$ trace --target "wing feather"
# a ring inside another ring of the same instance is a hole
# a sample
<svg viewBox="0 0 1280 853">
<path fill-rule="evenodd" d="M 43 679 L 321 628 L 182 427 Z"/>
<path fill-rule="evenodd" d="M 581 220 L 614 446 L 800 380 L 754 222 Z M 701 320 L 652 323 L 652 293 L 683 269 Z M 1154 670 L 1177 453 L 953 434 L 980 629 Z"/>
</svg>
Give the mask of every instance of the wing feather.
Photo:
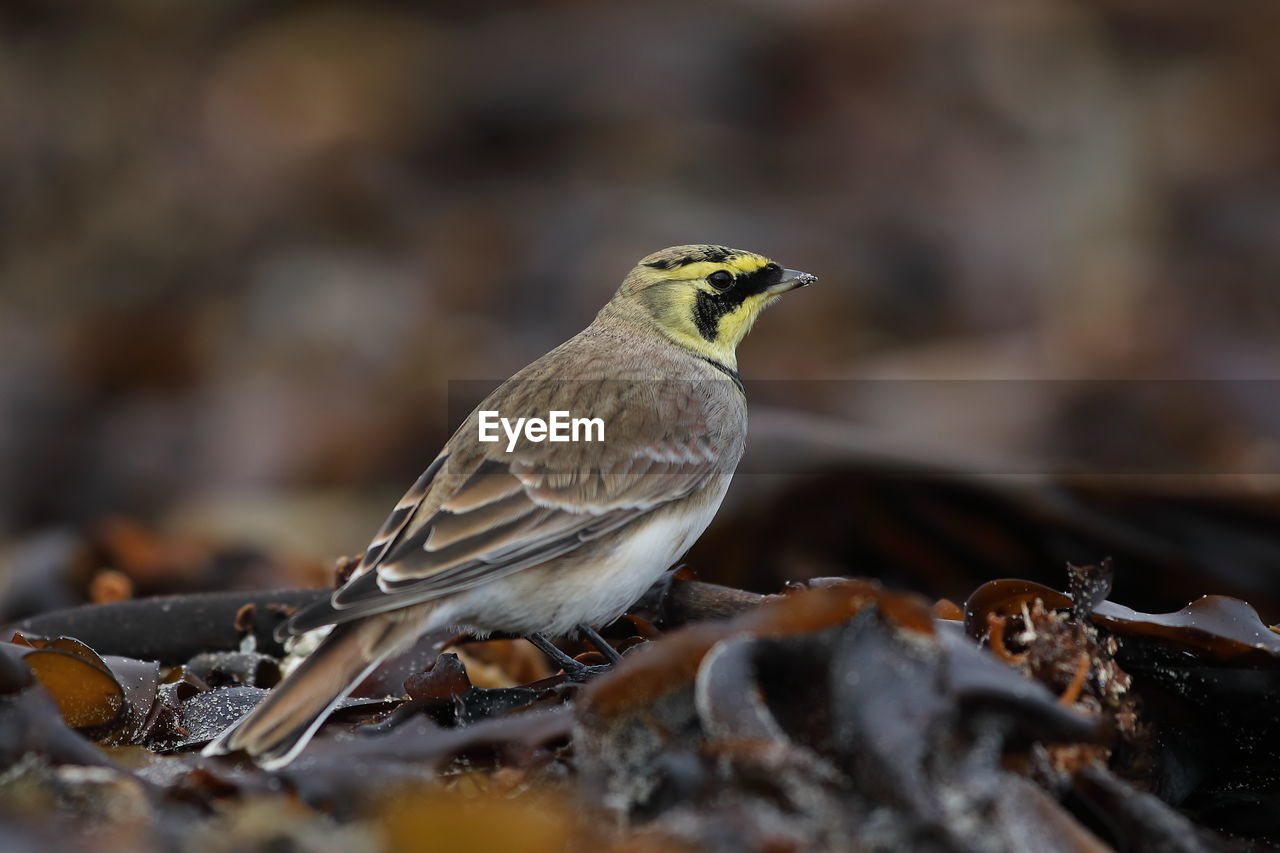
<svg viewBox="0 0 1280 853">
<path fill-rule="evenodd" d="M 428 492 L 431 484 L 448 456 L 442 453 L 428 467 L 397 504 L 367 548 L 356 571 L 357 575 L 368 570 L 379 563 L 407 526 Z"/>
<path fill-rule="evenodd" d="M 442 504 L 441 508 L 453 513 L 465 513 L 517 493 L 523 489 L 523 483 L 513 475 L 507 466 L 496 460 L 485 460 L 463 486 L 455 492 Z"/>
<path fill-rule="evenodd" d="M 539 508 L 525 493 L 519 492 L 497 501 L 486 504 L 467 512 L 459 513 L 444 511 L 437 514 L 429 528 L 429 534 L 422 545 L 427 552 L 438 552 L 462 541 L 476 536 L 486 530 L 499 527 L 525 517 Z"/>
<path fill-rule="evenodd" d="M 467 589 L 563 556 L 585 543 L 627 526 L 659 506 L 684 497 L 704 485 L 729 456 L 734 463 L 742 448 L 739 434 L 725 447 L 724 431 L 709 427 L 704 397 L 655 394 L 638 385 L 642 400 L 616 395 L 612 421 L 624 439 L 603 445 L 573 447 L 527 444 L 499 458 L 478 454 L 472 446 L 458 446 L 467 424 L 398 505 L 370 545 L 355 576 L 328 600 L 299 613 L 287 625 L 292 633 L 414 605 Z M 575 398 L 594 399 L 577 388 Z"/>
</svg>

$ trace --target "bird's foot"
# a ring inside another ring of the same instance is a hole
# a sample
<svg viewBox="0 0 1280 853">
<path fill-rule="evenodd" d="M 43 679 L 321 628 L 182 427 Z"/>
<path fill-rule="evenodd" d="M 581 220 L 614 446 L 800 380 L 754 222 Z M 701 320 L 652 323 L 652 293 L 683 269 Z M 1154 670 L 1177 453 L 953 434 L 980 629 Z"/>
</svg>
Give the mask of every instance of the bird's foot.
<svg viewBox="0 0 1280 853">
<path fill-rule="evenodd" d="M 562 667 L 568 680 L 578 683 L 586 683 L 613 670 L 613 664 L 594 665 L 587 665 L 571 659 L 571 665 Z"/>
<path fill-rule="evenodd" d="M 581 663 L 565 653 L 540 634 L 529 634 L 527 639 L 562 669 L 569 680 L 580 683 L 584 683 L 612 670 L 613 666 L 620 658 L 617 652 L 588 627 L 582 626 L 588 637 L 610 661 L 608 664 L 594 666 Z"/>
</svg>

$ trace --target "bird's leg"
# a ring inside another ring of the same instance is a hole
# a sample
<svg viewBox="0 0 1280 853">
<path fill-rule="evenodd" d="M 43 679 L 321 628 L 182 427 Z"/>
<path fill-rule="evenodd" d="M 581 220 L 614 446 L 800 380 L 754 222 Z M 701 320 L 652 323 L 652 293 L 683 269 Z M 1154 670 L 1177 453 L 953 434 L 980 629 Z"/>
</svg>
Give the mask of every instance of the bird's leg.
<svg viewBox="0 0 1280 853">
<path fill-rule="evenodd" d="M 559 649 L 542 635 L 537 633 L 526 635 L 529 642 L 567 672 L 572 668 L 581 666 L 578 662 Z"/>
<path fill-rule="evenodd" d="M 618 651 L 590 626 L 586 624 L 581 624 L 577 626 L 579 630 L 611 664 L 618 664 L 621 660 L 621 656 Z"/>
<path fill-rule="evenodd" d="M 526 639 L 559 666 L 572 681 L 584 682 L 608 670 L 610 666 L 588 666 L 578 662 L 559 649 L 541 634 L 534 633 L 527 635 Z"/>
</svg>

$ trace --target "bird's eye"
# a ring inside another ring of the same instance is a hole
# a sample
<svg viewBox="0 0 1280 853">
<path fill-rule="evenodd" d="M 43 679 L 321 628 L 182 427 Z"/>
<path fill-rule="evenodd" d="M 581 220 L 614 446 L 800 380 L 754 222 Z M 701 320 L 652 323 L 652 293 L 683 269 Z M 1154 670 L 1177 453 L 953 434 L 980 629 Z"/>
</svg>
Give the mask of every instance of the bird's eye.
<svg viewBox="0 0 1280 853">
<path fill-rule="evenodd" d="M 715 288 L 722 291 L 731 286 L 733 282 L 733 276 L 728 272 L 723 270 L 719 270 L 712 273 L 707 277 L 707 281 Z"/>
</svg>

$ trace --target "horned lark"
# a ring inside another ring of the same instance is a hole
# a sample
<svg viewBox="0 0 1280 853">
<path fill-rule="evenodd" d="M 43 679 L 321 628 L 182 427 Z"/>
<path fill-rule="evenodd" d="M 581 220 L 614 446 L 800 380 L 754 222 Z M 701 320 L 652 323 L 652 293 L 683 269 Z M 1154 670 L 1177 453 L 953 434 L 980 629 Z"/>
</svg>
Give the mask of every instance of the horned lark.
<svg viewBox="0 0 1280 853">
<path fill-rule="evenodd" d="M 735 352 L 763 308 L 784 292 L 815 282 L 815 276 L 783 268 L 759 254 L 713 245 L 686 245 L 662 250 L 641 260 L 588 328 L 512 376 L 479 405 L 395 508 L 365 552 L 353 576 L 325 601 L 296 613 L 282 627 L 285 636 L 334 626 L 318 648 L 260 704 L 206 747 L 206 755 L 245 750 L 266 768 L 284 766 L 300 752 L 330 710 L 383 659 L 408 647 L 422 632 L 451 626 L 483 636 L 495 631 L 521 635 L 572 667 L 545 638 L 582 631 L 607 653 L 612 652 L 590 628 L 614 620 L 700 537 L 718 509 L 743 450 L 748 418 Z M 604 440 L 550 441 L 545 418 L 556 411 L 600 420 Z M 495 417 L 505 419 L 511 439 L 483 440 Z M 509 431 L 512 423 L 525 425 L 522 433 Z"/>
</svg>

